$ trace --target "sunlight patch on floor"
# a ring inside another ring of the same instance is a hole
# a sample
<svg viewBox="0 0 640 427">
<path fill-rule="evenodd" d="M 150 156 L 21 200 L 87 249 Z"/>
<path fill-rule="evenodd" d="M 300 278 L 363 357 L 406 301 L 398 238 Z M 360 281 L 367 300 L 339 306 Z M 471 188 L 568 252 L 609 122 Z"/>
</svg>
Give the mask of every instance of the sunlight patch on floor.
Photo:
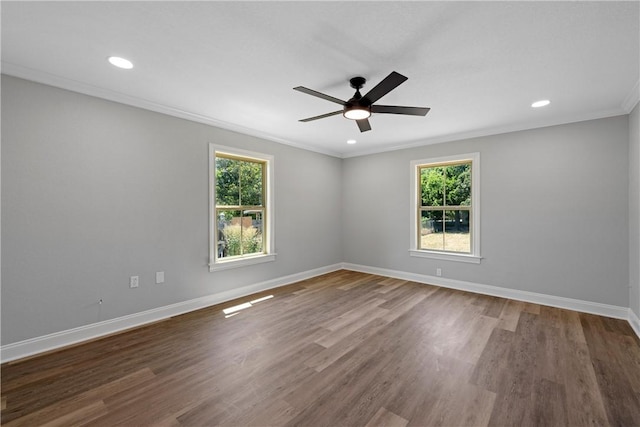
<svg viewBox="0 0 640 427">
<path fill-rule="evenodd" d="M 273 295 L 270 295 L 253 300 L 249 302 L 230 307 L 222 310 L 225 315 L 225 319 L 231 317 L 237 314 L 242 310 L 252 307 L 253 305 L 266 300 L 273 298 Z"/>
</svg>

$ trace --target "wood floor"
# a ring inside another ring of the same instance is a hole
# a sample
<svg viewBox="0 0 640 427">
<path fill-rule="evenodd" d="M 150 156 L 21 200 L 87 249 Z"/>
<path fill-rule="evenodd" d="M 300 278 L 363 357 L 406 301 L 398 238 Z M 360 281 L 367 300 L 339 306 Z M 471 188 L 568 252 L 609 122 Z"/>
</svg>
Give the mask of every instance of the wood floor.
<svg viewBox="0 0 640 427">
<path fill-rule="evenodd" d="M 265 293 L 221 306 L 212 307 L 107 338 L 2 367 L 2 425 L 179 426 L 270 426 L 438 426 L 530 426 L 640 425 L 640 343 L 625 321 L 348 271 L 339 271 L 275 290 L 272 297 L 226 317 L 221 309 L 271 294 Z"/>
</svg>

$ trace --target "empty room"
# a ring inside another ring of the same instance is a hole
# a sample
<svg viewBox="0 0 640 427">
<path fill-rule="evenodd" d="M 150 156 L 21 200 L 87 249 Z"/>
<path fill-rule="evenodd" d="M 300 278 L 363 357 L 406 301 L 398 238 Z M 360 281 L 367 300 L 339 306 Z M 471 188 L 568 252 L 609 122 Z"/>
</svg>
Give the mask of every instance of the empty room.
<svg viewBox="0 0 640 427">
<path fill-rule="evenodd" d="M 503 2 L 339 1 L 1 1 L 1 424 L 16 426 L 640 426 L 640 1 Z"/>
</svg>

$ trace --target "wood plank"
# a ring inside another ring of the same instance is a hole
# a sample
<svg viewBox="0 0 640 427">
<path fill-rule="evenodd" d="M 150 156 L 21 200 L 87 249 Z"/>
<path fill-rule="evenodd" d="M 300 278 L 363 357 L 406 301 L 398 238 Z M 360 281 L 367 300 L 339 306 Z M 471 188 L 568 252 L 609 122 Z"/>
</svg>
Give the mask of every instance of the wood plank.
<svg viewBox="0 0 640 427">
<path fill-rule="evenodd" d="M 484 308 L 482 312 L 483 315 L 488 317 L 499 318 L 503 310 L 504 306 L 507 301 L 503 298 L 485 295 L 478 295 L 473 303 L 474 305 L 478 305 Z"/>
<path fill-rule="evenodd" d="M 131 374 L 97 387 L 91 389 L 79 394 L 56 402 L 56 403 L 25 414 L 18 418 L 2 424 L 8 426 L 30 426 L 39 425 L 54 420 L 63 420 L 62 425 L 67 421 L 86 417 L 91 418 L 94 414 L 97 417 L 107 414 L 102 409 L 105 407 L 103 399 L 135 388 L 150 381 L 155 378 L 155 374 L 147 368 L 144 368 Z M 69 418 L 68 415 L 70 414 L 76 414 Z"/>
<path fill-rule="evenodd" d="M 354 349 L 372 336 L 388 323 L 380 318 L 377 318 L 369 322 L 352 334 L 344 338 L 340 341 L 329 348 L 327 348 L 315 355 L 305 361 L 305 365 L 314 369 L 320 372 L 333 363 Z"/>
<path fill-rule="evenodd" d="M 562 310 L 561 314 L 563 335 L 565 340 L 578 343 L 586 344 L 586 341 L 583 330 L 580 320 L 579 313 L 573 311 L 567 310 Z"/>
<path fill-rule="evenodd" d="M 536 356 L 538 373 L 537 374 L 538 378 L 543 378 L 556 383 L 562 383 L 563 374 L 565 367 L 565 361 L 563 357 L 562 336 L 562 331 L 558 328 L 550 325 L 556 324 L 556 321 L 550 319 L 550 324 L 545 325 L 545 318 L 541 319 L 543 327 L 538 328 L 537 333 L 537 352 Z"/>
<path fill-rule="evenodd" d="M 342 366 L 334 365 L 334 373 L 341 372 L 338 381 L 332 381 L 329 386 L 324 388 L 324 392 L 317 394 L 315 400 L 309 402 L 295 418 L 291 420 L 291 425 L 316 425 L 320 424 L 331 425 L 352 425 L 357 422 L 368 419 L 375 413 L 385 396 L 389 384 L 388 371 L 395 356 L 394 352 L 384 351 L 377 355 L 364 348 L 355 350 L 352 357 L 348 357 L 349 363 Z"/>
<path fill-rule="evenodd" d="M 47 421 L 42 424 L 37 424 L 45 427 L 65 427 L 75 425 L 90 425 L 92 421 L 108 413 L 108 410 L 102 401 L 97 401 L 87 406 L 65 414 L 52 420 Z"/>
<path fill-rule="evenodd" d="M 592 359 L 593 365 L 609 422 L 613 425 L 635 426 L 640 425 L 640 400 L 618 364 L 614 364 L 610 361 L 604 362 L 598 359 Z"/>
<path fill-rule="evenodd" d="M 382 406 L 364 427 L 377 427 L 381 426 L 392 427 L 405 427 L 409 421 L 389 411 Z"/>
<path fill-rule="evenodd" d="M 563 345 L 566 359 L 563 365 L 565 392 L 566 392 L 568 425 L 582 426 L 583 425 L 604 426 L 608 424 L 605 408 L 592 364 L 589 350 L 586 344 L 566 340 Z"/>
<path fill-rule="evenodd" d="M 510 367 L 511 353 L 515 344 L 515 333 L 498 328 L 495 328 L 492 332 L 486 345 L 476 364 L 470 380 L 471 383 L 481 386 L 490 391 L 497 392 L 500 390 L 500 386 L 507 383 L 506 375 L 508 375 Z"/>
<path fill-rule="evenodd" d="M 479 387 L 464 383 L 454 378 L 450 378 L 444 382 L 445 387 L 438 395 L 437 401 L 430 407 L 428 411 L 424 411 L 424 406 L 410 421 L 410 425 L 449 426 L 479 426 L 488 425 L 491 415 L 496 395 Z"/>
<path fill-rule="evenodd" d="M 556 426 L 561 427 L 569 425 L 567 415 L 567 400 L 564 386 L 544 378 L 537 378 L 534 389 L 532 419 L 531 420 L 533 425 L 546 426 Z"/>
<path fill-rule="evenodd" d="M 331 331 L 335 331 L 359 320 L 360 318 L 368 316 L 371 312 L 380 310 L 378 307 L 382 304 L 386 303 L 386 300 L 379 298 L 373 298 L 358 306 L 357 306 L 336 318 L 330 320 L 322 324 L 321 326 Z"/>
<path fill-rule="evenodd" d="M 354 317 L 350 323 L 345 325 L 338 329 L 332 329 L 325 335 L 314 342 L 326 348 L 329 348 L 347 337 L 361 328 L 373 320 L 384 316 L 390 311 L 378 307 L 374 307 L 373 310 L 365 312 L 359 317 Z"/>
<path fill-rule="evenodd" d="M 459 353 L 458 358 L 471 363 L 476 363 L 487 344 L 490 336 L 495 329 L 499 321 L 497 318 L 488 317 L 484 315 L 477 316 L 473 323 L 467 326 L 467 331 L 469 332 L 459 347 Z"/>
<path fill-rule="evenodd" d="M 391 309 L 383 316 L 383 320 L 387 322 L 391 322 L 402 316 L 411 310 L 426 298 L 427 298 L 427 294 L 420 294 L 416 295 L 413 295 L 409 298 L 404 299 L 401 303 L 396 305 Z"/>
<path fill-rule="evenodd" d="M 378 284 L 385 285 L 380 288 L 379 288 L 374 292 L 385 294 L 398 288 L 399 288 L 408 283 L 409 282 L 405 280 L 395 279 L 391 279 L 391 281 L 387 280 L 382 281 Z"/>
<path fill-rule="evenodd" d="M 245 423 L 235 423 L 235 425 L 241 425 L 263 427 L 267 423 L 270 425 L 285 425 L 299 412 L 294 408 L 282 400 L 278 399 L 273 402 L 270 402 L 263 411 L 252 411 L 257 413 Z"/>
<path fill-rule="evenodd" d="M 502 311 L 499 316 L 500 322 L 498 325 L 498 327 L 506 330 L 515 332 L 519 319 L 520 313 L 523 311 L 524 305 L 521 301 L 507 300 L 502 309 Z"/>
</svg>

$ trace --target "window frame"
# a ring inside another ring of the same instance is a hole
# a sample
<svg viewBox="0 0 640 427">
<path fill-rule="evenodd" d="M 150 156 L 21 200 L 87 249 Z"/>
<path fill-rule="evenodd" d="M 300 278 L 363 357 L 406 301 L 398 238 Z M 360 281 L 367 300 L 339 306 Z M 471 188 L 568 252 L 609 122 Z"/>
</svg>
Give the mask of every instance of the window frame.
<svg viewBox="0 0 640 427">
<path fill-rule="evenodd" d="M 482 258 L 480 252 L 480 152 L 416 160 L 410 162 L 410 238 L 409 255 L 415 257 L 479 264 Z M 469 219 L 469 224 L 471 244 L 471 253 L 463 253 L 451 251 L 419 249 L 418 235 L 420 228 L 419 224 L 420 218 L 418 211 L 421 207 L 420 176 L 420 168 L 442 166 L 461 163 L 462 162 L 471 162 L 471 205 Z"/>
<path fill-rule="evenodd" d="M 242 267 L 244 266 L 275 261 L 276 257 L 275 249 L 274 206 L 273 184 L 274 156 L 266 154 L 210 143 L 209 148 L 209 268 L 210 272 Z M 217 238 L 216 174 L 216 154 L 219 154 L 233 158 L 257 161 L 265 164 L 265 168 L 263 184 L 263 203 L 264 207 L 263 230 L 263 253 L 236 256 L 230 259 L 218 259 L 217 254 L 218 249 Z"/>
</svg>

